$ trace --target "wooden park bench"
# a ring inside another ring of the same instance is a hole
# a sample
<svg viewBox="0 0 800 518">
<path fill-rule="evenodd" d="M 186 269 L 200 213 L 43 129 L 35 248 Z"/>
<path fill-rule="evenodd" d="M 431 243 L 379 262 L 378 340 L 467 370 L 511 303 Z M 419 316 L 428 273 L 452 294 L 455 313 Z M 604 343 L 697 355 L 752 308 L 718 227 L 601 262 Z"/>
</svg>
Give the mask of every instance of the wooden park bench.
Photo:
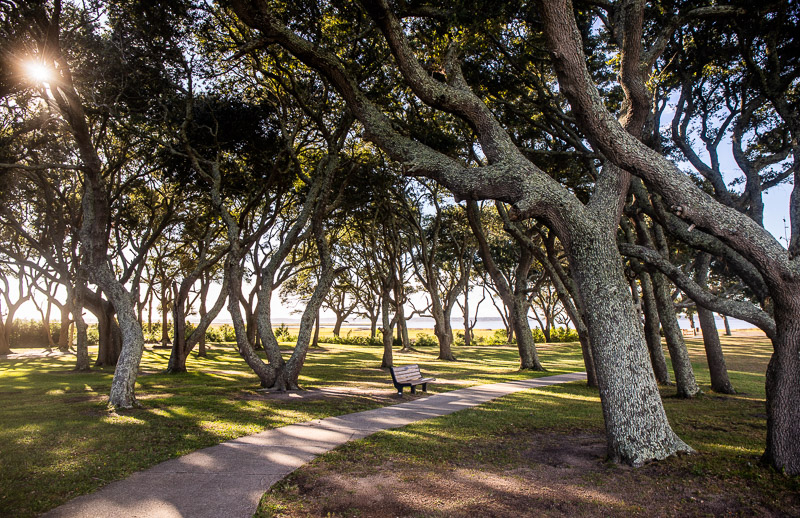
<svg viewBox="0 0 800 518">
<path fill-rule="evenodd" d="M 398 392 L 398 395 L 402 395 L 403 387 L 407 386 L 411 388 L 411 393 L 416 394 L 416 385 L 422 385 L 422 391 L 427 393 L 427 383 L 435 381 L 435 378 L 423 378 L 420 371 L 419 365 L 414 364 L 390 368 L 393 383 Z"/>
</svg>

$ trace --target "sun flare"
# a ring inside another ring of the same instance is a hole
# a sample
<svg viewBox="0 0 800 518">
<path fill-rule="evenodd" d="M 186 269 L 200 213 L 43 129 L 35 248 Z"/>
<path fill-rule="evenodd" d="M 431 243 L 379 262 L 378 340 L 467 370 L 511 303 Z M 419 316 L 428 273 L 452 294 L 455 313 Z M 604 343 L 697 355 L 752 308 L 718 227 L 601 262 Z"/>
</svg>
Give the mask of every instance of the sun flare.
<svg viewBox="0 0 800 518">
<path fill-rule="evenodd" d="M 38 83 L 43 83 L 51 81 L 52 77 L 52 73 L 48 67 L 41 63 L 35 62 L 30 62 L 25 65 L 26 71 L 26 75 L 32 80 Z"/>
</svg>

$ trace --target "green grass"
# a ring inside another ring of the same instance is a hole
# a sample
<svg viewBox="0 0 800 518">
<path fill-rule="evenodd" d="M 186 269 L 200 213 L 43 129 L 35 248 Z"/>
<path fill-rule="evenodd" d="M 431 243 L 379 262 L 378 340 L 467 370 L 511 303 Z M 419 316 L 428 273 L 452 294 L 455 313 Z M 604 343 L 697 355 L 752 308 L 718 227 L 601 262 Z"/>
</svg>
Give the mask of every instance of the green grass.
<svg viewBox="0 0 800 518">
<path fill-rule="evenodd" d="M 662 397 L 671 423 L 677 434 L 698 451 L 696 455 L 674 457 L 636 471 L 610 465 L 574 481 L 575 487 L 601 494 L 622 484 L 630 487 L 629 499 L 615 504 L 569 500 L 569 496 L 558 494 L 538 509 L 528 508 L 531 515 L 552 513 L 550 505 L 568 505 L 562 513 L 580 510 L 583 515 L 699 515 L 719 513 L 698 508 L 698 502 L 724 497 L 735 501 L 735 507 L 724 512 L 736 515 L 796 515 L 800 510 L 800 477 L 789 477 L 758 464 L 765 445 L 764 373 L 772 347 L 764 338 L 722 338 L 731 380 L 738 393 L 728 397 L 711 392 L 701 339 L 687 342 L 697 378 L 705 394 L 689 401 L 674 397 L 675 387 L 662 387 Z M 338 509 L 334 503 L 324 503 L 325 485 L 332 480 L 346 487 L 356 487 L 359 482 L 389 471 L 400 480 L 414 480 L 421 494 L 459 469 L 475 471 L 477 479 L 536 468 L 536 460 L 525 454 L 528 445 L 543 434 L 561 434 L 567 446 L 574 437 L 587 434 L 603 438 L 603 420 L 597 391 L 577 383 L 531 390 L 507 396 L 476 408 L 380 433 L 342 446 L 292 473 L 263 497 L 257 516 L 310 516 L 371 514 L 375 508 Z M 645 494 L 675 494 L 674 503 L 664 508 L 649 508 Z M 421 509 L 409 506 L 388 509 L 396 514 L 416 515 Z M 385 500 L 397 502 L 408 497 L 393 497 L 391 489 L 383 488 Z M 455 515 L 471 515 L 465 506 Z M 439 516 L 433 508 L 421 515 Z"/>
<path fill-rule="evenodd" d="M 381 347 L 326 345 L 309 353 L 299 382 L 305 388 L 341 387 L 359 389 L 360 395 L 312 399 L 255 398 L 258 382 L 231 345 L 210 346 L 207 358 L 191 357 L 187 363 L 189 373 L 178 375 L 164 374 L 170 350 L 158 349 L 145 352 L 136 391 L 142 408 L 118 413 L 107 410 L 106 401 L 114 370 L 105 367 L 86 373 L 73 373 L 74 357 L 67 356 L 0 361 L 0 516 L 30 517 L 159 462 L 237 437 L 288 424 L 368 409 L 399 401 L 386 395 L 391 389 L 389 373 L 380 369 Z M 559 345 L 541 347 L 541 358 L 549 373 L 518 372 L 518 354 L 514 347 L 456 347 L 457 362 L 436 361 L 437 350 L 429 349 L 410 354 L 395 354 L 395 364 L 419 363 L 424 374 L 434 376 L 441 381 L 429 387 L 430 392 L 441 392 L 471 385 L 583 370 L 580 352 L 575 346 Z"/>
</svg>

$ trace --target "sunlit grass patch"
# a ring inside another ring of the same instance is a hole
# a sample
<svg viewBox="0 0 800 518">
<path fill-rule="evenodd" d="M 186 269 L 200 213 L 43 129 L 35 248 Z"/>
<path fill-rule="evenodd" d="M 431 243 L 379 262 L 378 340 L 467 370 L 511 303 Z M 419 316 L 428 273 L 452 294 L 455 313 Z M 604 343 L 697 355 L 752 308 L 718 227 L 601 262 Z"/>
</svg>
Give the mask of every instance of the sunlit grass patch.
<svg viewBox="0 0 800 518">
<path fill-rule="evenodd" d="M 526 497 L 511 502 L 530 515 L 566 514 L 627 516 L 724 514 L 727 510 L 735 515 L 797 515 L 800 511 L 800 477 L 789 477 L 758 465 L 765 446 L 766 428 L 764 376 L 772 345 L 763 338 L 721 337 L 736 395 L 720 395 L 712 393 L 701 340 L 688 340 L 694 370 L 705 394 L 690 400 L 674 398 L 675 387 L 661 387 L 665 408 L 675 432 L 697 450 L 697 454 L 677 456 L 636 470 L 589 459 L 583 475 L 549 488 L 535 477 L 567 468 L 560 460 L 548 460 L 548 446 L 538 447 L 541 440 L 549 441 L 569 459 L 574 446 L 582 441 L 596 444 L 604 452 L 603 420 L 597 391 L 577 383 L 533 389 L 510 395 L 476 408 L 387 431 L 342 446 L 294 472 L 265 495 L 257 516 L 314 516 L 337 515 L 347 504 L 347 515 L 372 514 L 378 509 L 366 498 L 341 505 L 318 498 L 335 487 L 358 487 L 382 476 L 385 480 L 380 492 L 385 502 L 399 502 L 409 489 L 400 488 L 407 482 L 420 494 L 415 503 L 425 502 L 438 484 L 453 492 L 440 503 L 459 515 L 469 515 L 467 503 L 456 490 L 463 486 L 472 494 L 492 495 L 493 488 L 485 482 L 477 490 L 472 480 L 489 480 L 512 475 L 525 481 Z M 419 508 L 396 506 L 393 514 L 426 515 Z M 453 479 L 465 470 L 471 474 L 461 486 Z M 580 363 L 580 355 L 566 359 Z"/>
<path fill-rule="evenodd" d="M 188 373 L 176 375 L 164 374 L 170 351 L 165 349 L 145 350 L 136 389 L 141 408 L 119 412 L 109 411 L 106 405 L 114 368 L 95 368 L 85 373 L 74 372 L 74 355 L 0 361 L 0 510 L 14 516 L 33 516 L 101 486 L 162 461 L 233 438 L 284 425 L 364 410 L 400 401 L 394 398 L 389 372 L 380 368 L 382 347 L 325 344 L 310 351 L 300 378 L 301 387 L 308 389 L 337 388 L 358 389 L 351 394 L 313 398 L 279 398 L 257 392 L 259 384 L 232 344 L 210 345 L 206 359 L 191 355 L 187 362 Z M 423 372 L 442 380 L 428 389 L 435 393 L 477 384 L 522 379 L 583 369 L 577 345 L 561 344 L 541 354 L 551 373 L 519 372 L 516 347 L 455 347 L 458 362 L 443 362 L 436 359 L 437 351 L 429 349 L 407 355 L 395 354 L 395 364 L 419 363 Z"/>
</svg>

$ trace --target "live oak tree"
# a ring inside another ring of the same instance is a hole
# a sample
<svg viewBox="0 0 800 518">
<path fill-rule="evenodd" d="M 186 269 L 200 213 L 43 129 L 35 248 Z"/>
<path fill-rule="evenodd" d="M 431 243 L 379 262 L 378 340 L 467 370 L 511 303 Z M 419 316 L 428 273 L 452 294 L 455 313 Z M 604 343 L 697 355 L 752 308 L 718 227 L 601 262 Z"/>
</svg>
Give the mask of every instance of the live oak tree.
<svg viewBox="0 0 800 518">
<path fill-rule="evenodd" d="M 461 199 L 498 199 L 512 205 L 515 218 L 536 217 L 546 222 L 559 236 L 569 259 L 584 307 L 594 355 L 606 425 L 609 457 L 613 459 L 637 464 L 691 449 L 673 433 L 665 416 L 647 354 L 642 332 L 630 299 L 615 241 L 616 228 L 629 178 L 614 168 L 603 168 L 589 203 L 584 203 L 526 158 L 483 100 L 467 82 L 459 65 L 459 38 L 455 35 L 439 40 L 441 47 L 435 55 L 442 73 L 437 79 L 422 65 L 408 38 L 423 34 L 432 20 L 422 18 L 405 27 L 385 2 L 364 2 L 365 13 L 355 13 L 357 23 L 380 30 L 381 39 L 370 34 L 369 46 L 387 46 L 394 59 L 392 65 L 416 96 L 429 107 L 455 114 L 473 129 L 486 162 L 481 167 L 466 167 L 462 162 L 439 152 L 424 143 L 398 132 L 349 72 L 354 62 L 337 56 L 336 41 L 309 41 L 286 27 L 286 23 L 268 5 L 236 1 L 229 3 L 242 21 L 260 32 L 260 45 L 279 44 L 302 62 L 318 71 L 332 83 L 364 128 L 364 135 L 405 166 L 410 174 L 429 177 L 445 186 Z M 326 7 L 324 16 L 333 16 L 335 11 Z"/>
<path fill-rule="evenodd" d="M 421 190 L 413 194 L 413 198 L 405 197 L 400 201 L 399 209 L 405 223 L 403 227 L 410 237 L 409 242 L 413 250 L 412 254 L 415 274 L 420 283 L 424 288 L 429 301 L 428 310 L 434 321 L 434 333 L 439 343 L 439 359 L 453 361 L 455 357 L 452 351 L 453 337 L 451 322 L 451 315 L 457 299 L 461 294 L 469 281 L 474 255 L 474 250 L 469 233 L 464 231 L 464 221 L 459 221 L 459 208 L 453 205 L 445 206 L 439 189 L 422 183 Z M 426 204 L 433 208 L 433 213 L 427 217 L 423 212 Z"/>
<path fill-rule="evenodd" d="M 484 216 L 476 201 L 472 200 L 467 203 L 467 214 L 469 223 L 476 238 L 483 268 L 491 279 L 493 285 L 502 299 L 505 306 L 510 309 L 510 318 L 520 356 L 520 369 L 543 370 L 536 351 L 535 345 L 528 321 L 528 281 L 534 258 L 533 253 L 524 242 L 509 240 L 509 235 L 502 231 L 502 221 L 495 211 L 490 211 Z M 491 228 L 497 235 L 490 242 Z M 482 223 L 485 218 L 488 223 Z"/>
<path fill-rule="evenodd" d="M 567 1 L 541 2 L 545 30 L 557 72 L 561 89 L 570 100 L 580 126 L 596 147 L 623 170 L 636 174 L 661 196 L 675 213 L 687 223 L 716 237 L 751 263 L 762 277 L 770 296 L 773 316 L 765 315 L 758 318 L 773 342 L 774 350 L 767 372 L 767 444 L 764 461 L 791 474 L 800 473 L 800 445 L 796 440 L 800 432 L 800 410 L 796 404 L 800 394 L 800 326 L 800 264 L 795 244 L 800 242 L 794 232 L 787 250 L 760 225 L 747 216 L 718 202 L 700 189 L 671 162 L 630 135 L 607 110 L 586 71 L 580 32 L 576 24 L 571 4 Z M 642 46 L 643 2 L 634 2 L 629 5 L 629 12 L 638 22 L 632 26 L 631 36 Z M 796 6 L 790 8 L 780 3 L 777 23 L 784 24 L 797 20 Z M 778 79 L 785 80 L 779 61 L 765 62 L 767 71 Z M 790 216 L 794 225 L 800 199 L 795 193 L 790 200 Z M 692 292 L 694 300 L 713 310 L 719 307 L 715 302 Z M 779 98 L 774 98 L 775 107 L 785 109 Z M 761 40 L 767 48 L 775 42 Z"/>
<path fill-rule="evenodd" d="M 115 198 L 114 188 L 123 188 L 127 185 L 120 179 L 133 169 L 136 178 L 137 164 L 131 162 L 129 152 L 137 140 L 129 125 L 122 123 L 121 113 L 130 114 L 147 107 L 147 103 L 141 101 L 142 85 L 156 89 L 164 83 L 159 66 L 130 66 L 124 60 L 133 59 L 137 65 L 146 63 L 145 53 L 152 57 L 156 39 L 142 48 L 127 47 L 124 58 L 120 51 L 130 33 L 120 23 L 119 11 L 110 9 L 101 13 L 95 6 L 79 6 L 31 2 L 14 12 L 21 15 L 18 21 L 26 24 L 29 56 L 49 71 L 49 77 L 38 79 L 48 85 L 39 93 L 61 124 L 64 145 L 69 148 L 68 168 L 80 171 L 82 183 L 80 236 L 82 259 L 75 283 L 78 287 L 75 300 L 84 299 L 82 287 L 87 279 L 98 286 L 111 302 L 119 322 L 122 345 L 108 402 L 115 407 L 128 408 L 136 405 L 134 386 L 143 347 L 143 336 L 134 309 L 137 285 L 136 276 L 144 259 L 150 239 L 164 228 L 158 224 L 153 225 L 134 259 L 126 264 L 120 248 L 112 250 L 108 243 L 121 237 L 122 228 L 112 229 L 114 216 L 126 201 Z M 119 259 L 127 271 L 120 280 L 113 270 L 112 263 Z M 107 31 L 101 33 L 97 20 L 100 14 L 107 15 Z M 133 289 L 126 288 L 126 281 L 132 281 Z M 54 169 L 65 169 L 58 163 Z M 128 243 L 116 243 L 125 248 Z"/>
</svg>

